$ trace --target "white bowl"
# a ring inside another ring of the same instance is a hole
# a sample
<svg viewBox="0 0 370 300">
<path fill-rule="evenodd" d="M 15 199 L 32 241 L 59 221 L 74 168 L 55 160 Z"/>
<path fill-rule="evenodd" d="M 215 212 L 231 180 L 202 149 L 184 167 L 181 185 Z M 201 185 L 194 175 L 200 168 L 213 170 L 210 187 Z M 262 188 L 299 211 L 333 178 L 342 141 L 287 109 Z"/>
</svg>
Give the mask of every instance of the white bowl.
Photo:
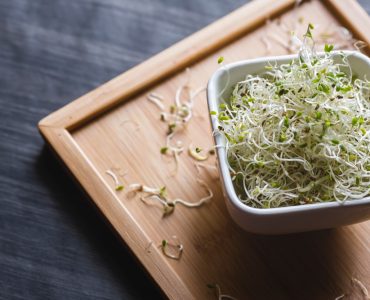
<svg viewBox="0 0 370 300">
<path fill-rule="evenodd" d="M 262 234 L 283 234 L 332 228 L 356 223 L 370 219 L 370 197 L 358 200 L 347 201 L 343 203 L 331 202 L 277 208 L 261 209 L 249 207 L 241 202 L 238 198 L 235 191 L 227 165 L 227 159 L 224 147 L 224 138 L 218 134 L 213 137 L 217 146 L 217 154 L 223 191 L 225 197 L 228 210 L 234 221 L 243 229 L 250 232 Z M 207 94 L 209 111 L 219 111 L 220 98 L 228 99 L 232 88 L 236 83 L 244 79 L 247 74 L 254 74 L 262 72 L 268 62 L 280 64 L 287 63 L 298 56 L 296 55 L 267 57 L 237 62 L 226 65 L 217 70 L 212 76 L 208 83 Z M 348 54 L 348 59 L 351 65 L 353 72 L 360 77 L 366 76 L 370 79 L 370 59 L 364 55 L 353 51 L 340 51 Z M 213 130 L 217 128 L 219 124 L 217 118 L 211 116 L 211 122 Z M 338 55 L 339 51 L 334 53 Z"/>
</svg>

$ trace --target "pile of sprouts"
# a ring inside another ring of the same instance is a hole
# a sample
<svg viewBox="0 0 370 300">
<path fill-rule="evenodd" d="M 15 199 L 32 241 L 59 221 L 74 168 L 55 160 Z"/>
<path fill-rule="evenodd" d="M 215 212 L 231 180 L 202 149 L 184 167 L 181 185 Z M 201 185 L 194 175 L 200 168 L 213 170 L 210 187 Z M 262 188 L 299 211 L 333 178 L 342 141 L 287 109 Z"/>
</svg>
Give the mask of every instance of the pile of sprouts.
<svg viewBox="0 0 370 300">
<path fill-rule="evenodd" d="M 315 53 L 312 35 L 313 26 L 310 24 L 304 37 L 298 57 L 289 63 L 280 65 L 269 63 L 262 74 L 249 75 L 242 81 L 236 84 L 228 101 L 220 105 L 219 113 L 212 111 L 211 116 L 218 118 L 219 125 L 217 132 L 225 136 L 227 158 L 230 171 L 235 188 L 242 202 L 252 207 L 261 208 L 271 208 L 332 201 L 341 202 L 363 198 L 370 195 L 370 82 L 365 78 L 357 78 L 348 61 L 348 54 L 341 52 L 332 53 L 333 45 L 326 45 L 323 54 Z"/>
</svg>

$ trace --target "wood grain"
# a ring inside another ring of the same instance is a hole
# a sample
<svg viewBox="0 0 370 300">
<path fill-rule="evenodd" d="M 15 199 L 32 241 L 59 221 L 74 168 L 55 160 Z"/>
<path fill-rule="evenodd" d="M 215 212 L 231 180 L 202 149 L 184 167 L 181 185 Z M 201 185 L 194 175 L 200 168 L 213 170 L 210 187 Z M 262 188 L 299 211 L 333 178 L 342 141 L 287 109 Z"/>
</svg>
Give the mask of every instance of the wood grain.
<svg viewBox="0 0 370 300">
<path fill-rule="evenodd" d="M 186 79 L 182 69 L 191 65 L 192 87 L 205 86 L 209 77 L 217 67 L 217 57 L 222 54 L 229 62 L 267 55 L 262 38 L 268 34 L 285 36 L 278 24 L 295 25 L 298 33 L 304 32 L 306 26 L 296 21 L 302 16 L 322 29 L 340 25 L 321 1 L 310 1 L 295 10 L 288 11 L 277 21 L 255 29 L 269 15 L 274 15 L 291 6 L 292 1 L 273 1 L 263 0 L 247 6 L 126 73 L 120 76 L 41 121 L 39 129 L 113 226 L 170 299 L 213 299 L 215 294 L 206 287 L 207 283 L 218 283 L 224 292 L 241 299 L 323 299 L 334 298 L 349 288 L 351 275 L 357 277 L 366 283 L 370 282 L 370 268 L 369 239 L 366 234 L 370 228 L 369 222 L 337 230 L 278 237 L 264 237 L 247 234 L 234 225 L 227 214 L 219 182 L 206 173 L 200 175 L 212 188 L 215 196 L 211 204 L 196 210 L 180 208 L 170 217 L 162 218 L 160 209 L 148 206 L 125 193 L 116 192 L 110 178 L 104 174 L 107 169 L 128 172 L 128 176 L 123 178 L 126 184 L 138 182 L 153 186 L 167 186 L 170 197 L 180 197 L 194 202 L 204 193 L 196 182 L 196 173 L 193 161 L 183 153 L 181 157 L 179 170 L 176 176 L 171 176 L 173 165 L 161 157 L 159 150 L 164 143 L 166 127 L 159 121 L 158 111 L 145 98 L 147 91 L 154 91 L 164 96 L 169 106 L 177 88 Z M 196 116 L 180 139 L 187 145 L 191 142 L 204 148 L 209 147 L 212 143 L 205 97 L 203 93 L 197 100 Z M 163 255 L 158 247 L 162 239 L 168 239 L 173 235 L 179 236 L 186 249 L 180 261 L 171 261 Z M 346 21 L 350 23 L 356 33 L 366 34 L 357 27 L 370 24 L 357 7 L 356 2 L 352 2 L 352 10 L 347 14 Z M 350 8 L 337 1 L 330 1 L 329 6 L 339 12 Z M 283 45 L 272 44 L 272 54 L 282 54 L 287 52 Z M 137 122 L 140 126 L 139 131 L 133 123 L 126 120 Z M 152 242 L 152 251 L 148 252 L 147 248 Z"/>
</svg>

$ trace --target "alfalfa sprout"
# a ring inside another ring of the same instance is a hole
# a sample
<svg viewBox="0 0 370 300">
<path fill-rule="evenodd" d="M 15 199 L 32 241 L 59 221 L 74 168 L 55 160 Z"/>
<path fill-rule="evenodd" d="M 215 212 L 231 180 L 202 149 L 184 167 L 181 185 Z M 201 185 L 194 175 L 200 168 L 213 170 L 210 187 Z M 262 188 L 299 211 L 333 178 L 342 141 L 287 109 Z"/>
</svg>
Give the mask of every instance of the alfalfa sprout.
<svg viewBox="0 0 370 300">
<path fill-rule="evenodd" d="M 173 237 L 169 240 L 163 239 L 160 246 L 161 249 L 163 254 L 167 257 L 176 260 L 180 260 L 182 256 L 184 248 L 183 244 L 182 244 L 176 236 L 171 236 Z"/>
<path fill-rule="evenodd" d="M 112 178 L 115 184 L 115 190 L 118 191 L 122 191 L 124 189 L 124 185 L 120 182 L 117 176 L 113 171 L 109 170 L 107 170 L 106 173 L 108 175 Z"/>
<path fill-rule="evenodd" d="M 238 300 L 235 297 L 225 294 L 222 293 L 221 290 L 220 286 L 217 284 L 207 284 L 207 287 L 210 289 L 214 289 L 216 293 L 216 296 L 218 300 L 222 300 L 226 299 L 233 300 Z"/>
<path fill-rule="evenodd" d="M 218 114 L 211 113 L 212 117 L 218 119 L 218 134 L 225 136 L 227 160 L 234 185 L 241 201 L 250 206 L 260 208 L 270 208 L 333 201 L 343 202 L 367 197 L 370 193 L 370 101 L 370 83 L 367 78 L 359 79 L 353 71 L 345 52 L 333 53 L 333 45 L 326 45 L 322 54 L 316 54 L 312 34 L 313 25 L 309 25 L 297 59 L 282 65 L 270 64 L 263 74 L 247 75 L 245 79 L 236 84 L 228 102 L 222 103 Z"/>
<path fill-rule="evenodd" d="M 163 217 L 170 216 L 174 211 L 177 204 L 184 206 L 188 208 L 197 208 L 203 205 L 213 198 L 213 193 L 209 185 L 203 180 L 197 177 L 197 183 L 201 186 L 207 191 L 207 195 L 201 198 L 197 202 L 192 202 L 185 200 L 181 198 L 176 198 L 172 200 L 168 197 L 166 187 L 155 188 L 136 183 L 129 185 L 129 192 L 139 192 L 143 194 L 140 197 L 141 201 L 149 205 L 153 202 L 162 206 Z"/>
</svg>

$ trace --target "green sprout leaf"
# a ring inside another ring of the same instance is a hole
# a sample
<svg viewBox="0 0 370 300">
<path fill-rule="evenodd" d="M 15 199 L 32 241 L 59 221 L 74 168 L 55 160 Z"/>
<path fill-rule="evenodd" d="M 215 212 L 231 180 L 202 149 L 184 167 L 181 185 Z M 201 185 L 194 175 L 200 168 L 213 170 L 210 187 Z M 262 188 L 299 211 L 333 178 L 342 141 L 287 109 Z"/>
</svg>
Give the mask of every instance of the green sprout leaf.
<svg viewBox="0 0 370 300">
<path fill-rule="evenodd" d="M 332 144 L 335 145 L 339 145 L 340 143 L 340 141 L 336 139 L 331 140 Z"/>
<path fill-rule="evenodd" d="M 334 45 L 325 44 L 324 50 L 326 53 L 330 53 L 334 48 Z"/>
<path fill-rule="evenodd" d="M 311 30 L 315 29 L 314 28 L 314 25 L 311 23 L 310 22 L 307 28 L 307 30 L 304 36 L 312 39 L 313 38 Z"/>
<path fill-rule="evenodd" d="M 290 124 L 289 119 L 288 117 L 284 117 L 284 125 L 285 127 L 289 127 L 289 122 Z"/>
<path fill-rule="evenodd" d="M 170 124 L 168 126 L 168 132 L 166 133 L 170 134 L 173 133 L 175 128 L 176 128 L 176 124 L 174 123 Z"/>
<path fill-rule="evenodd" d="M 351 122 L 352 126 L 356 126 L 358 124 L 359 120 L 359 118 L 357 117 L 353 117 Z"/>
<path fill-rule="evenodd" d="M 160 153 L 162 154 L 166 154 L 169 148 L 167 147 L 163 147 L 160 149 Z"/>
<path fill-rule="evenodd" d="M 117 191 L 121 191 L 125 188 L 124 187 L 123 185 L 120 185 L 116 186 L 115 190 Z"/>
<path fill-rule="evenodd" d="M 219 120 L 222 121 L 227 121 L 231 119 L 227 116 L 219 116 Z"/>
<path fill-rule="evenodd" d="M 163 198 L 165 198 L 167 193 L 166 187 L 164 186 L 160 188 L 159 192 L 159 196 Z"/>
</svg>

